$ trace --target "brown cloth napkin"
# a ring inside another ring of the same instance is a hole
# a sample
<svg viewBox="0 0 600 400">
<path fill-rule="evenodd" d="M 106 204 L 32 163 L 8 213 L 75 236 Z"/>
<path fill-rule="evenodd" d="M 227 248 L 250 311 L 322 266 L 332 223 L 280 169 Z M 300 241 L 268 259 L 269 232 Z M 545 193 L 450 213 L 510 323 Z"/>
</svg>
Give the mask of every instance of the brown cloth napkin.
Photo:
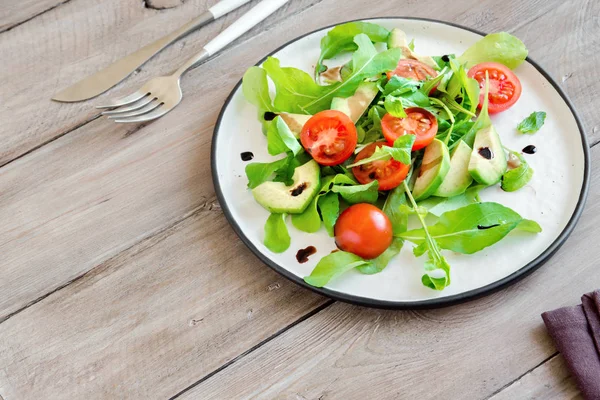
<svg viewBox="0 0 600 400">
<path fill-rule="evenodd" d="M 582 296 L 582 304 L 574 307 L 567 307 L 543 313 L 542 317 L 546 326 L 558 349 L 563 356 L 584 397 L 588 400 L 600 400 L 600 289 Z"/>
</svg>

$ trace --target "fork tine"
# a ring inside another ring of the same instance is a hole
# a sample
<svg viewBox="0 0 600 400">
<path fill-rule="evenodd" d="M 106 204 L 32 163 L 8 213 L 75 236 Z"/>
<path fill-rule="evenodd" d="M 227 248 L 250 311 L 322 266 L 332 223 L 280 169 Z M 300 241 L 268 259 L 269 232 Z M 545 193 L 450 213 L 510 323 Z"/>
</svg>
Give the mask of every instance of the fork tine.
<svg viewBox="0 0 600 400">
<path fill-rule="evenodd" d="M 171 111 L 175 107 L 167 107 L 162 104 L 161 103 L 161 107 L 158 107 L 149 113 L 133 117 L 126 118 L 120 119 L 115 119 L 115 123 L 135 123 L 144 122 L 156 119 Z"/>
<path fill-rule="evenodd" d="M 145 114 L 153 110 L 158 107 L 162 104 L 159 100 L 154 101 L 154 100 L 139 109 L 128 112 L 120 113 L 115 115 L 111 115 L 107 118 L 111 119 L 115 119 L 133 117 Z"/>
<path fill-rule="evenodd" d="M 150 103 L 156 98 L 152 96 L 147 95 L 139 100 L 132 103 L 130 105 L 119 107 L 115 109 L 107 111 L 102 111 L 102 115 L 108 116 L 121 114 L 140 109 Z"/>
<path fill-rule="evenodd" d="M 130 104 L 142 98 L 148 94 L 147 92 L 143 92 L 139 90 L 127 96 L 116 99 L 109 103 L 105 105 L 95 106 L 99 109 L 106 108 L 111 108 L 118 107 Z"/>
</svg>

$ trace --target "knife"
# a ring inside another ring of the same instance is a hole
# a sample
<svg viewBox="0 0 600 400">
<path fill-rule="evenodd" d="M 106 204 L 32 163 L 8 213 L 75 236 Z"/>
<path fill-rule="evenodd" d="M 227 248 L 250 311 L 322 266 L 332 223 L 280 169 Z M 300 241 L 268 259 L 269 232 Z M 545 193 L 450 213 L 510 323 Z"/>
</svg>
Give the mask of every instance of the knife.
<svg viewBox="0 0 600 400">
<path fill-rule="evenodd" d="M 55 94 L 52 99 L 59 102 L 76 102 L 86 100 L 95 97 L 111 88 L 123 80 L 138 68 L 163 49 L 178 39 L 236 9 L 251 0 L 222 0 L 197 17 L 175 31 L 167 35 L 131 54 L 117 61 L 96 73 Z"/>
</svg>

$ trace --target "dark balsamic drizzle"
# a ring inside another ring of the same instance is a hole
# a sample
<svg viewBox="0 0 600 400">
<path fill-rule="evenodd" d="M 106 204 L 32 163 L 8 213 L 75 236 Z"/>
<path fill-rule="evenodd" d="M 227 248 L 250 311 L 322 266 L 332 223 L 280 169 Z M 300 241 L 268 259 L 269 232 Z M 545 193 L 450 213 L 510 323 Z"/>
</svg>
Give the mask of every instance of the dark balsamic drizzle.
<svg viewBox="0 0 600 400">
<path fill-rule="evenodd" d="M 449 62 L 449 57 L 448 55 L 444 55 L 441 57 L 442 61 L 447 62 Z"/>
<path fill-rule="evenodd" d="M 533 145 L 528 145 L 522 149 L 523 152 L 527 154 L 533 154 L 537 152 L 537 148 Z"/>
<path fill-rule="evenodd" d="M 299 263 L 304 263 L 308 261 L 309 256 L 310 256 L 316 253 L 317 249 L 313 246 L 309 246 L 304 249 L 299 249 L 296 255 L 296 258 Z"/>
<path fill-rule="evenodd" d="M 488 229 L 499 226 L 501 224 L 494 224 L 492 225 L 487 226 L 479 225 L 477 227 L 478 229 L 483 230 Z"/>
<path fill-rule="evenodd" d="M 265 120 L 266 121 L 271 121 L 278 115 L 274 113 L 269 111 L 270 112 L 265 112 L 263 117 Z"/>
<path fill-rule="evenodd" d="M 493 153 L 489 147 L 483 147 L 478 149 L 478 153 L 483 157 L 488 160 L 492 159 L 493 157 Z"/>
<path fill-rule="evenodd" d="M 253 153 L 248 151 L 247 152 L 243 152 L 240 154 L 242 161 L 249 161 L 253 159 L 254 157 Z"/>
<path fill-rule="evenodd" d="M 291 195 L 294 197 L 299 196 L 306 188 L 308 183 L 304 182 L 302 184 L 296 187 L 292 190 L 291 191 Z"/>
</svg>

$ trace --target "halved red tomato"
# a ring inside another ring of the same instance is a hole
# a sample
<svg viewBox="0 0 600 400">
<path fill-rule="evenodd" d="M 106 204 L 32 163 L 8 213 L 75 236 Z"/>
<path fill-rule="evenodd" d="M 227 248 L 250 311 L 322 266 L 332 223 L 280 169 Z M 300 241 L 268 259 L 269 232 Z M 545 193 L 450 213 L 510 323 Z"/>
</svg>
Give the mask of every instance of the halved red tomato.
<svg viewBox="0 0 600 400">
<path fill-rule="evenodd" d="M 392 76 L 398 76 L 410 79 L 417 81 L 424 81 L 428 79 L 434 78 L 437 76 L 437 72 L 429 66 L 417 60 L 407 59 L 401 59 L 398 64 L 395 70 L 387 73 L 388 79 L 391 79 Z M 430 91 L 431 95 L 436 89 L 437 85 Z"/>
<path fill-rule="evenodd" d="M 358 138 L 356 128 L 351 119 L 345 114 L 339 111 L 331 110 L 326 110 L 316 114 L 305 123 L 302 129 L 300 136 L 301 143 L 305 149 L 320 165 L 331 166 L 340 164 L 351 156 L 355 150 Z"/>
<path fill-rule="evenodd" d="M 389 190 L 395 188 L 403 182 L 407 175 L 410 169 L 410 165 L 403 164 L 393 159 L 388 160 L 379 160 L 353 167 L 352 171 L 357 180 L 362 184 L 366 184 L 375 180 L 379 181 L 379 190 Z M 375 152 L 376 147 L 387 145 L 387 142 L 377 142 L 369 145 L 359 152 L 355 159 L 356 162 L 369 157 Z"/>
<path fill-rule="evenodd" d="M 491 114 L 501 112 L 511 107 L 520 97 L 522 90 L 521 84 L 517 76 L 506 66 L 502 64 L 494 62 L 486 62 L 475 65 L 469 70 L 467 75 L 471 78 L 473 78 L 479 82 L 480 90 L 479 108 L 483 106 L 486 75 L 487 70 L 489 78 L 488 111 Z"/>
<path fill-rule="evenodd" d="M 384 136 L 391 146 L 397 138 L 403 135 L 411 134 L 417 136 L 413 145 L 412 150 L 418 150 L 423 148 L 430 144 L 437 134 L 438 126 L 436 117 L 428 111 L 422 108 L 415 107 L 405 109 L 407 116 L 403 118 L 397 118 L 388 113 L 381 119 L 381 125 Z"/>
</svg>

